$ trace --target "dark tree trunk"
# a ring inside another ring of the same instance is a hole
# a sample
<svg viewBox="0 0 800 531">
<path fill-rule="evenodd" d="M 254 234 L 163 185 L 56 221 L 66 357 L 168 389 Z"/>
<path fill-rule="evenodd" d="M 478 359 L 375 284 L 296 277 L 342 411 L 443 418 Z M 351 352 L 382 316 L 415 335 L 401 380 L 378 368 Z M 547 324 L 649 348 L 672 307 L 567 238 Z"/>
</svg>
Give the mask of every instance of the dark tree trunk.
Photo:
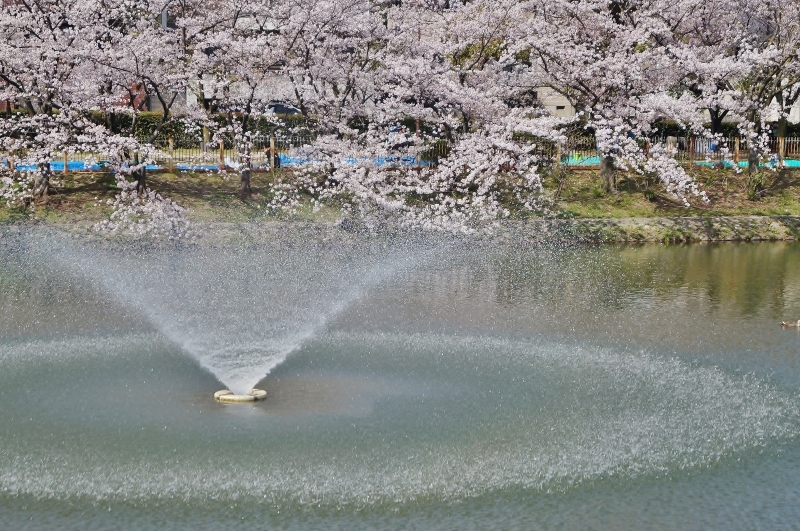
<svg viewBox="0 0 800 531">
<path fill-rule="evenodd" d="M 755 143 L 755 139 L 748 139 L 748 172 L 751 177 L 750 178 L 751 183 L 755 182 L 752 176 L 756 175 L 759 171 L 758 163 L 759 161 L 759 155 Z M 750 111 L 748 114 L 749 121 L 753 124 L 758 124 L 758 114 L 754 111 Z"/>
<path fill-rule="evenodd" d="M 754 146 L 748 147 L 748 171 L 750 175 L 758 173 L 759 169 L 759 155 L 757 150 Z"/>
<path fill-rule="evenodd" d="M 250 180 L 251 176 L 251 172 L 250 167 L 244 166 L 241 171 L 241 180 L 240 195 L 244 198 L 251 194 L 251 185 Z"/>
<path fill-rule="evenodd" d="M 727 110 L 713 109 L 708 109 L 711 121 L 711 134 L 717 134 L 722 132 L 722 126 L 723 120 L 729 112 Z"/>
<path fill-rule="evenodd" d="M 749 200 L 754 201 L 758 200 L 764 195 L 764 184 L 763 177 L 759 171 L 759 155 L 755 147 L 748 147 L 748 167 L 747 190 L 747 196 Z"/>
<path fill-rule="evenodd" d="M 612 189 L 616 189 L 616 180 L 614 164 L 614 160 L 612 156 L 608 155 L 601 158 L 600 175 L 604 182 L 604 188 L 606 192 L 610 192 Z"/>
<path fill-rule="evenodd" d="M 244 141 L 246 142 L 238 142 L 239 162 L 241 165 L 241 170 L 240 174 L 241 178 L 240 193 L 241 198 L 247 198 L 251 193 L 251 143 Z M 245 126 L 247 123 L 247 116 L 245 116 L 243 120 L 243 131 Z"/>
<path fill-rule="evenodd" d="M 779 167 L 783 167 L 785 163 L 785 139 L 787 135 L 788 119 L 783 115 L 779 120 L 777 125 L 776 136 L 779 163 Z"/>
<path fill-rule="evenodd" d="M 106 124 L 108 128 L 111 132 L 115 134 L 119 133 L 119 130 L 117 116 L 114 111 L 110 111 L 106 113 Z"/>
<path fill-rule="evenodd" d="M 136 171 L 137 189 L 137 193 L 141 195 L 145 194 L 146 190 L 146 168 L 143 167 Z"/>
<path fill-rule="evenodd" d="M 138 194 L 141 195 L 145 194 L 146 190 L 146 169 L 144 166 L 134 171 L 133 176 L 136 180 L 137 184 L 136 189 Z M 135 167 L 140 164 L 139 153 L 135 151 L 133 163 Z"/>
<path fill-rule="evenodd" d="M 49 161 L 47 162 L 38 164 L 38 170 L 35 174 L 34 178 L 33 195 L 34 199 L 46 198 L 50 184 L 51 169 Z"/>
<path fill-rule="evenodd" d="M 776 136 L 779 138 L 783 137 L 784 139 L 786 136 L 788 125 L 788 119 L 783 115 L 779 120 L 777 125 Z"/>
</svg>

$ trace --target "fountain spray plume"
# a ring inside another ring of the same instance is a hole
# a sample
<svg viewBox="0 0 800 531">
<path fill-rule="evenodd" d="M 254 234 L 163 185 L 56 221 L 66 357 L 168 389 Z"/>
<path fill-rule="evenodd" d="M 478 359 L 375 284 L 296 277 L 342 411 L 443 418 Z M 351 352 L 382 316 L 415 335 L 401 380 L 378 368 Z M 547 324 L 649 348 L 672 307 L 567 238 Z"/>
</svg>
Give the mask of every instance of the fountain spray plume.
<svg viewBox="0 0 800 531">
<path fill-rule="evenodd" d="M 117 300 L 140 313 L 167 338 L 179 346 L 236 394 L 245 394 L 302 344 L 355 301 L 402 270 L 414 267 L 446 249 L 433 242 L 376 239 L 361 235 L 358 241 L 345 238 L 334 241 L 301 241 L 289 235 L 247 246 L 235 245 L 182 247 L 158 245 L 122 245 L 109 242 L 76 244 L 64 237 L 49 234 L 45 243 L 34 248 L 67 270 L 109 293 Z"/>
</svg>

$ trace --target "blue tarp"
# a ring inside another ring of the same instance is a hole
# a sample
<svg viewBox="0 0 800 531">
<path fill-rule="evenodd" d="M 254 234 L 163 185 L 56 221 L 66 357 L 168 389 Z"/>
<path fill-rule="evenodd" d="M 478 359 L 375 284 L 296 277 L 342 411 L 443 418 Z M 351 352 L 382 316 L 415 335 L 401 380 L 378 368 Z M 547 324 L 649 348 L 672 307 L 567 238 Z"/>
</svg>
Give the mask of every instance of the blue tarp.
<svg viewBox="0 0 800 531">
<path fill-rule="evenodd" d="M 389 156 L 372 159 L 372 163 L 377 166 L 404 167 L 414 167 L 418 166 L 416 157 L 406 156 Z M 69 160 L 68 165 L 68 171 L 102 171 L 108 169 L 107 163 L 102 161 L 98 164 L 90 164 L 77 160 Z M 600 156 L 587 157 L 571 156 L 561 161 L 566 165 L 575 166 L 600 166 Z M 219 171 L 219 164 L 205 164 L 175 163 L 175 169 L 182 171 Z M 279 158 L 281 167 L 301 166 L 310 163 L 311 159 L 307 157 L 292 157 L 280 153 Z M 49 166 L 53 172 L 63 172 L 63 161 L 52 161 Z M 800 160 L 788 159 L 783 161 L 786 167 L 795 168 L 800 168 Z M 20 171 L 35 171 L 35 165 L 30 165 L 17 164 L 16 169 Z M 697 161 L 693 164 L 700 166 L 713 166 L 720 161 Z M 349 164 L 358 164 L 360 160 L 352 157 L 343 161 Z M 160 170 L 164 168 L 156 165 L 146 165 L 147 170 Z M 733 166 L 733 161 L 722 161 L 725 167 L 729 168 Z M 431 161 L 422 161 L 419 166 L 426 167 L 431 165 Z M 747 161 L 739 161 L 739 167 L 748 167 Z M 773 160 L 763 165 L 774 167 L 777 163 Z M 269 163 L 259 166 L 259 169 L 269 168 Z M 366 162 L 371 159 L 361 159 L 361 162 Z M 7 161 L 0 164 L 7 166 Z"/>
<path fill-rule="evenodd" d="M 373 159 L 366 158 L 362 159 L 358 159 L 354 157 L 348 157 L 342 161 L 348 164 L 357 164 L 360 162 L 370 162 L 377 166 L 404 167 L 414 167 L 418 166 L 416 157 L 406 156 L 402 157 L 396 156 L 386 156 Z M 308 164 L 312 162 L 311 157 L 291 157 L 281 153 L 279 156 L 281 166 L 298 166 Z M 427 167 L 431 165 L 431 161 L 422 161 L 419 166 Z M 270 163 L 265 163 L 259 168 L 268 168 Z"/>
<path fill-rule="evenodd" d="M 102 161 L 98 164 L 90 164 L 77 160 L 70 160 L 67 164 L 68 171 L 103 171 L 108 169 L 108 164 Z M 56 172 L 63 172 L 64 168 L 64 164 L 63 161 L 52 161 L 50 164 L 51 171 Z M 33 171 L 36 169 L 36 165 L 32 164 L 16 164 L 15 169 L 19 171 Z M 148 165 L 145 167 L 149 170 L 156 170 L 161 169 L 158 165 Z M 7 163 L 3 161 L 3 165 L 7 165 Z"/>
<path fill-rule="evenodd" d="M 580 166 L 584 165 L 588 166 L 592 165 L 600 165 L 600 156 L 582 157 L 573 155 L 562 162 L 568 165 L 573 165 Z"/>
<path fill-rule="evenodd" d="M 787 159 L 783 161 L 785 167 L 796 168 L 800 168 L 800 160 Z M 694 165 L 701 166 L 713 166 L 721 161 L 696 161 Z M 772 160 L 767 163 L 761 163 L 760 166 L 777 167 L 777 161 Z M 733 167 L 733 161 L 726 160 L 722 162 L 725 168 L 729 168 Z M 738 161 L 738 167 L 748 167 L 749 165 L 747 161 Z"/>
<path fill-rule="evenodd" d="M 600 166 L 600 156 L 584 157 L 578 157 L 572 156 L 561 161 L 563 163 L 572 166 Z M 786 167 L 796 168 L 800 168 L 800 160 L 787 159 L 783 161 Z M 720 161 L 695 161 L 694 165 L 701 166 L 713 166 Z M 767 166 L 774 167 L 778 163 L 774 160 L 767 163 L 762 163 L 761 166 Z M 726 160 L 727 161 L 722 161 L 726 168 L 733 167 L 733 162 Z M 748 167 L 748 162 L 746 161 L 739 161 L 739 167 Z"/>
</svg>

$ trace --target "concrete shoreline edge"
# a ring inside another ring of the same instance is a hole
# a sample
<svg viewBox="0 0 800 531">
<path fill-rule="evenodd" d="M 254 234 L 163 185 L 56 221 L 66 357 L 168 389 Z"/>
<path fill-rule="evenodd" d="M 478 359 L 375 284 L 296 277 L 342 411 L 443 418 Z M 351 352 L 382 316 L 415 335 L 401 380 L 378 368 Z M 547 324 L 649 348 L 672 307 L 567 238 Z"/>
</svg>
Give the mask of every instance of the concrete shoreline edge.
<svg viewBox="0 0 800 531">
<path fill-rule="evenodd" d="M 726 216 L 690 217 L 621 218 L 617 219 L 608 218 L 553 220 L 556 232 L 566 235 L 571 234 L 578 240 L 602 243 L 616 243 L 655 242 L 666 243 L 774 241 L 797 241 L 800 237 L 800 216 L 780 215 L 782 216 Z"/>
<path fill-rule="evenodd" d="M 800 241 L 800 216 L 788 215 L 764 216 L 647 217 L 629 218 L 539 218 L 524 220 L 508 220 L 476 227 L 474 237 L 479 240 L 545 244 L 549 242 L 576 243 L 673 243 L 785 241 Z M 204 224 L 200 232 L 206 232 L 206 237 L 200 238 L 209 242 L 220 242 L 231 239 L 255 242 L 264 239 L 290 240 L 295 238 L 319 240 L 337 239 L 336 234 L 358 240 L 360 236 L 419 233 L 411 229 L 404 229 L 388 224 L 374 224 L 359 219 L 346 218 L 337 221 L 289 220 L 271 220 L 239 222 L 220 222 Z M 72 224 L 22 221 L 0 224 L 0 230 L 13 232 L 34 226 L 49 226 L 54 229 L 71 233 L 73 237 L 108 238 L 97 235 L 91 228 L 80 223 Z M 121 242 L 130 240 L 124 236 L 118 235 L 109 238 Z M 431 230 L 431 236 L 438 234 L 447 239 L 446 234 Z"/>
</svg>

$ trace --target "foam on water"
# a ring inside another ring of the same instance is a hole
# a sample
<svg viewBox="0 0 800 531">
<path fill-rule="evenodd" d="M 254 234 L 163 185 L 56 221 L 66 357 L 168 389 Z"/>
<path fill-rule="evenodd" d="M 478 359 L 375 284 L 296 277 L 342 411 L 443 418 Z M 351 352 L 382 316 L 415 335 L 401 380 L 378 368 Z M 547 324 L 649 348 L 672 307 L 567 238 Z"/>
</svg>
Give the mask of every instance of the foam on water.
<svg viewBox="0 0 800 531">
<path fill-rule="evenodd" d="M 28 366 L 35 364 L 56 364 L 60 362 L 87 362 L 92 360 L 112 358 L 118 356 L 129 356 L 136 352 L 145 352 L 159 347 L 163 344 L 163 340 L 158 334 L 150 333 L 114 335 L 72 336 L 58 338 L 47 338 L 30 341 L 17 341 L 6 343 L 0 343 L 0 361 L 3 365 L 22 363 Z"/>
<path fill-rule="evenodd" d="M 352 377 L 396 382 L 390 395 L 373 390 L 373 407 L 364 419 L 338 415 L 312 423 L 273 418 L 267 422 L 247 421 L 250 431 L 238 434 L 235 451 L 223 450 L 232 425 L 220 423 L 229 416 L 199 415 L 175 433 L 154 424 L 180 422 L 187 412 L 163 413 L 141 432 L 116 434 L 99 425 L 72 426 L 93 443 L 84 446 L 59 443 L 39 434 L 57 432 L 56 421 L 44 420 L 35 433 L 20 419 L 5 419 L 7 428 L 0 436 L 0 487 L 5 493 L 57 498 L 227 500 L 299 504 L 362 505 L 413 501 L 427 498 L 458 499 L 512 487 L 546 492 L 606 478 L 680 474 L 795 439 L 800 431 L 800 403 L 797 396 L 757 378 L 730 374 L 714 367 L 697 366 L 641 352 L 628 353 L 582 344 L 521 339 L 337 332 L 317 337 L 301 349 L 297 356 L 327 363 L 316 354 L 324 351 L 330 359 L 322 371 L 349 371 Z M 3 348 L 0 360 L 24 367 L 24 353 L 39 349 L 20 344 Z M 16 395 L 3 398 L 8 408 L 18 408 Z M 87 354 L 86 368 L 95 358 Z M 47 348 L 64 349 L 51 342 Z"/>
</svg>

